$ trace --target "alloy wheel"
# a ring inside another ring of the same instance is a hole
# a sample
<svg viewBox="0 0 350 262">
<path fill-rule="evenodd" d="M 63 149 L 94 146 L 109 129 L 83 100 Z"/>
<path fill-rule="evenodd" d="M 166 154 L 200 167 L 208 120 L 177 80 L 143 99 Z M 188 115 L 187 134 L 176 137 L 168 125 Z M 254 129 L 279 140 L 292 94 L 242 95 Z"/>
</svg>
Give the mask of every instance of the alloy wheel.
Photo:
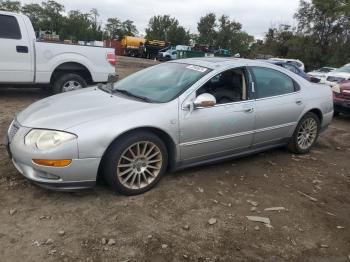
<svg viewBox="0 0 350 262">
<path fill-rule="evenodd" d="M 117 169 L 117 173 L 118 179 L 122 185 L 130 189 L 141 189 L 146 187 L 153 182 L 160 173 L 162 167 L 163 161 L 162 154 L 160 148 L 155 144 L 149 141 L 142 141 L 133 144 L 126 149 L 121 155 L 118 162 Z"/>
<path fill-rule="evenodd" d="M 306 150 L 310 148 L 313 144 L 316 139 L 318 130 L 318 126 L 316 120 L 312 118 L 308 118 L 303 121 L 298 131 L 297 140 L 298 145 L 301 149 Z"/>
</svg>

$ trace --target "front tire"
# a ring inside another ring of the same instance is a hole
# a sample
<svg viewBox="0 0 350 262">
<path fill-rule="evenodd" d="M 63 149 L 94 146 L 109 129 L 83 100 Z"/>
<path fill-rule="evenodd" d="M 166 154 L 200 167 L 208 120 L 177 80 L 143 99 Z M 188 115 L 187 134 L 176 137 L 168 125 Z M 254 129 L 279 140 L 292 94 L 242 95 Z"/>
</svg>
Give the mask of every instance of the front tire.
<svg viewBox="0 0 350 262">
<path fill-rule="evenodd" d="M 150 190 L 157 184 L 167 169 L 168 157 L 166 146 L 162 140 L 151 132 L 137 132 L 125 136 L 113 143 L 108 150 L 104 158 L 102 168 L 104 177 L 106 181 L 115 191 L 128 196 L 141 194 Z"/>
<path fill-rule="evenodd" d="M 321 124 L 320 120 L 316 114 L 310 112 L 305 114 L 298 124 L 294 133 L 288 145 L 288 149 L 292 152 L 298 154 L 304 154 L 308 153 L 314 144 L 317 140 L 319 133 Z"/>
<path fill-rule="evenodd" d="M 72 73 L 69 73 L 58 76 L 54 81 L 52 89 L 54 94 L 57 94 L 70 91 L 81 89 L 86 87 L 87 85 L 86 81 L 80 75 Z"/>
</svg>

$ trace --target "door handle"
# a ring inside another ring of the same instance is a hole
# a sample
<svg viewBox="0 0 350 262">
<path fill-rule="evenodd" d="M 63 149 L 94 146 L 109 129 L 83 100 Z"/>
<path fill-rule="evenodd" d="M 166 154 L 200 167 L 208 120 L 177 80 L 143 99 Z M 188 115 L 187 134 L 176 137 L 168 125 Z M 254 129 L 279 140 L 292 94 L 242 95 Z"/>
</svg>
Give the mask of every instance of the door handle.
<svg viewBox="0 0 350 262">
<path fill-rule="evenodd" d="M 28 53 L 29 49 L 28 51 L 28 46 L 16 46 L 16 51 L 19 53 Z"/>
<path fill-rule="evenodd" d="M 300 99 L 298 99 L 295 101 L 297 105 L 300 105 L 304 102 Z"/>
</svg>

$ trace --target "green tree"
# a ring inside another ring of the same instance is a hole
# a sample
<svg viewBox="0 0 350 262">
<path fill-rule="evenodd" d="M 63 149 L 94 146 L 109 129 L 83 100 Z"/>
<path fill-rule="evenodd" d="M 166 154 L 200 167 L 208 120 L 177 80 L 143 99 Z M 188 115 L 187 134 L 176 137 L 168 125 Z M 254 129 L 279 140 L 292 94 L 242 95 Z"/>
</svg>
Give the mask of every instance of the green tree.
<svg viewBox="0 0 350 262">
<path fill-rule="evenodd" d="M 20 12 L 21 8 L 21 4 L 20 1 L 13 1 L 7 0 L 5 1 L 1 0 L 0 3 L 0 10 L 4 11 L 17 12 L 17 13 Z"/>
<path fill-rule="evenodd" d="M 330 63 L 340 65 L 344 63 L 350 59 L 350 52 L 348 47 L 350 43 L 350 4 L 349 0 L 317 0 L 307 1 L 301 0 L 300 5 L 295 17 L 298 21 L 298 32 L 312 39 L 313 47 L 319 50 L 319 65 L 325 65 Z M 342 52 L 336 52 L 340 50 Z"/>
<path fill-rule="evenodd" d="M 65 10 L 64 6 L 59 3 L 52 0 L 48 0 L 47 2 L 42 2 L 43 13 L 43 17 L 42 24 L 45 29 L 49 29 L 58 33 L 61 31 L 63 23 L 64 23 L 64 19 L 62 14 Z M 72 26 L 74 25 L 69 25 Z"/>
<path fill-rule="evenodd" d="M 33 3 L 31 4 L 27 4 L 22 7 L 22 13 L 23 13 L 29 17 L 31 21 L 35 31 L 39 31 L 41 29 L 45 29 L 43 28 L 42 27 L 43 13 L 43 9 L 39 4 Z"/>
<path fill-rule="evenodd" d="M 231 53 L 240 53 L 243 57 L 249 56 L 250 52 L 250 47 L 254 41 L 254 37 L 248 34 L 242 30 L 242 24 L 234 20 L 231 20 L 229 16 L 225 15 L 221 15 L 217 20 L 215 14 L 211 13 L 200 18 L 198 25 L 199 36 L 197 40 L 199 44 L 203 44 L 220 48 L 227 49 L 231 51 Z"/>
<path fill-rule="evenodd" d="M 242 56 L 240 57 L 248 57 L 250 53 L 251 47 L 255 39 L 254 38 L 254 37 L 243 31 L 238 31 L 240 32 L 235 32 L 232 36 L 231 44 L 229 49 L 234 53 L 238 53 Z"/>
<path fill-rule="evenodd" d="M 146 30 L 146 38 L 152 40 L 161 40 L 170 42 L 175 45 L 178 44 L 188 44 L 189 40 L 189 32 L 185 30 L 185 28 L 179 25 L 179 21 L 175 18 L 168 16 L 170 15 L 165 15 L 161 16 L 160 15 L 152 17 L 149 21 L 149 24 Z"/>
<path fill-rule="evenodd" d="M 110 38 L 115 39 L 121 39 L 123 34 L 122 31 L 121 26 L 122 22 L 117 18 L 108 18 L 107 23 L 105 27 L 106 31 Z"/>
<path fill-rule="evenodd" d="M 218 20 L 218 30 L 216 34 L 216 46 L 221 48 L 230 49 L 235 43 L 232 41 L 237 40 L 238 37 L 234 37 L 235 34 L 240 33 L 242 26 L 240 23 L 234 21 L 230 21 L 229 17 L 225 15 L 222 15 Z"/>
<path fill-rule="evenodd" d="M 125 36 L 134 36 L 138 34 L 138 31 L 135 25 L 134 26 L 134 22 L 130 20 L 127 20 L 121 23 L 122 35 Z"/>
<path fill-rule="evenodd" d="M 67 17 L 65 17 L 64 22 L 63 28 L 60 33 L 63 38 L 72 40 L 77 41 L 87 41 L 102 40 L 102 32 L 100 27 L 95 22 L 95 17 L 90 13 L 83 13 L 78 10 L 70 10 Z"/>
<path fill-rule="evenodd" d="M 215 41 L 217 33 L 216 30 L 217 25 L 216 22 L 216 16 L 214 13 L 210 13 L 200 18 L 200 20 L 197 25 L 197 29 L 199 33 L 199 35 L 198 42 L 202 44 L 213 45 L 214 45 L 216 41 Z"/>
</svg>

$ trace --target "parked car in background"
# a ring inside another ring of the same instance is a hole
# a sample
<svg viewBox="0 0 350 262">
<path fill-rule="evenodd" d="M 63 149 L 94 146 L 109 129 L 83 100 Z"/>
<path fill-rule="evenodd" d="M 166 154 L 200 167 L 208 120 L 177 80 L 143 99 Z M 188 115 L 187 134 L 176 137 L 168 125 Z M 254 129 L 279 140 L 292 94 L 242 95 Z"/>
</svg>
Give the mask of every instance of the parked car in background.
<svg viewBox="0 0 350 262">
<path fill-rule="evenodd" d="M 113 49 L 99 47 L 40 42 L 36 41 L 35 33 L 32 24 L 27 16 L 10 12 L 6 12 L 0 11 L 0 86 L 11 87 L 9 86 L 20 87 L 42 86 L 45 87 L 49 86 L 52 93 L 59 93 L 79 89 L 97 82 L 107 82 L 108 74 L 115 74 L 116 57 Z"/>
<path fill-rule="evenodd" d="M 332 87 L 332 86 L 336 85 L 341 82 L 348 80 L 350 80 L 350 63 L 349 63 L 340 68 L 333 71 L 328 74 L 327 75 L 325 83 L 326 84 Z"/>
<path fill-rule="evenodd" d="M 158 55 L 159 51 L 165 48 L 169 48 L 170 47 L 170 43 L 164 41 L 154 40 L 146 40 L 144 44 L 140 46 L 138 56 L 143 58 L 152 59 L 156 59 Z"/>
<path fill-rule="evenodd" d="M 301 154 L 309 152 L 320 133 L 327 128 L 333 118 L 333 103 L 331 89 L 324 85 L 313 84 L 284 68 L 255 60 L 223 58 L 197 58 L 171 61 L 145 69 L 127 77 L 113 85 L 93 87 L 47 98 L 33 104 L 16 116 L 8 131 L 7 149 L 17 170 L 30 180 L 45 187 L 64 190 L 78 189 L 94 186 L 99 173 L 113 189 L 125 195 L 136 195 L 150 190 L 168 169 L 175 170 L 259 152 L 276 147 L 287 146 L 292 152 Z"/>
<path fill-rule="evenodd" d="M 350 81 L 345 81 L 335 85 L 332 87 L 334 102 L 334 108 L 335 114 L 341 113 L 350 114 Z"/>
<path fill-rule="evenodd" d="M 175 49 L 168 49 L 164 51 L 161 50 L 158 54 L 157 56 L 157 60 L 162 61 L 166 61 L 175 60 L 177 56 L 177 50 Z"/>
<path fill-rule="evenodd" d="M 283 61 L 283 62 L 292 64 L 296 66 L 302 70 L 303 71 L 305 71 L 305 66 L 303 62 L 297 59 L 292 59 L 276 58 L 271 58 L 268 60 L 279 61 Z"/>
<path fill-rule="evenodd" d="M 302 70 L 295 65 L 293 64 L 278 60 L 265 60 L 268 62 L 275 65 L 280 66 L 300 76 L 309 81 L 314 82 L 320 82 L 318 81 L 312 81 L 312 78 L 308 75 Z"/>
<path fill-rule="evenodd" d="M 336 70 L 336 68 L 330 67 L 323 67 L 321 68 L 307 73 L 309 76 L 321 80 L 318 82 L 322 83 L 325 83 L 327 74 L 335 70 Z"/>
<path fill-rule="evenodd" d="M 158 54 L 157 59 L 160 61 L 168 61 L 177 59 L 177 55 L 178 51 L 191 51 L 191 47 L 190 46 L 182 45 L 178 45 L 175 47 L 171 47 L 160 50 Z"/>
</svg>

